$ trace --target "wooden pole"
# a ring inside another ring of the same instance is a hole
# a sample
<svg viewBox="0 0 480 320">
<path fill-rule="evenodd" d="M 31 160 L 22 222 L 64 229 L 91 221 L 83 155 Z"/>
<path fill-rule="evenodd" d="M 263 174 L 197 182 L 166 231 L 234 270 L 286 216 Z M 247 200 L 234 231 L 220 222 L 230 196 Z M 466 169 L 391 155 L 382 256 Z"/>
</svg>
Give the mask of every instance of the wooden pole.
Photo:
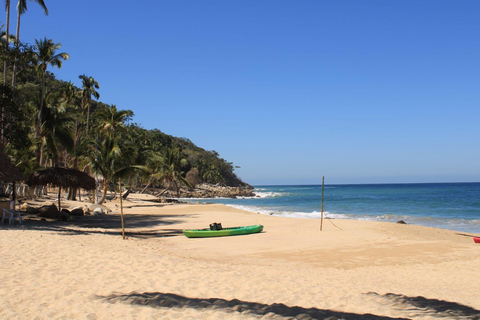
<svg viewBox="0 0 480 320">
<path fill-rule="evenodd" d="M 16 183 L 17 182 L 13 181 L 12 199 L 10 202 L 10 210 L 11 210 L 15 211 L 16 197 Z"/>
<path fill-rule="evenodd" d="M 324 209 L 323 211 L 324 197 L 324 176 L 322 176 L 322 192 L 321 209 L 321 220 L 320 231 L 322 231 L 323 227 Z"/>
<path fill-rule="evenodd" d="M 61 186 L 58 186 L 59 190 L 58 191 L 58 209 L 60 213 L 61 211 Z"/>
<path fill-rule="evenodd" d="M 120 197 L 121 215 L 121 219 L 122 231 L 122 235 L 123 239 L 126 239 L 125 234 L 124 222 L 123 209 L 123 203 L 121 193 L 121 180 L 119 177 L 119 187 Z"/>
</svg>

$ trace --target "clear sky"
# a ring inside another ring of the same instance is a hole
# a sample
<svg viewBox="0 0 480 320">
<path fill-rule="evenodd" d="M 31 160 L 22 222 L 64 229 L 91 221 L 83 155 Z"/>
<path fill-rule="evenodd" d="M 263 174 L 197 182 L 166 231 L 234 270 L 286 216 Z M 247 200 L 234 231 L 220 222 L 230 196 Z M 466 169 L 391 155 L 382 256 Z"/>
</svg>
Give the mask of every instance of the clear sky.
<svg viewBox="0 0 480 320">
<path fill-rule="evenodd" d="M 61 70 L 51 69 L 59 79 L 72 81 L 80 87 L 79 74 L 93 76 L 100 84 L 101 101 L 135 113 L 134 121 L 149 129 L 157 128 L 168 134 L 188 138 L 200 147 L 218 152 L 222 157 L 240 167 L 236 172 L 244 180 L 252 184 L 318 184 L 324 174 L 327 183 L 465 182 L 480 180 L 480 1 L 476 0 L 328 0 L 241 0 L 75 1 L 44 0 L 51 14 L 44 16 L 36 3 L 28 1 L 28 12 L 22 16 L 21 40 L 33 44 L 35 38 L 47 37 L 62 44 L 62 50 L 72 55 Z M 15 28 L 16 12 L 12 10 L 11 30 Z"/>
</svg>

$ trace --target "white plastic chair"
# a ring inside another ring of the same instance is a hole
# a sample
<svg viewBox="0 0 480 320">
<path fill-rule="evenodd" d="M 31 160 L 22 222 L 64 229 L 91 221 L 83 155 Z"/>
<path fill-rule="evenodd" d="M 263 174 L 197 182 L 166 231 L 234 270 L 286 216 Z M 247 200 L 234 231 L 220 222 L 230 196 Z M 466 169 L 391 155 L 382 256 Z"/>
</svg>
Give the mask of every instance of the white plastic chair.
<svg viewBox="0 0 480 320">
<path fill-rule="evenodd" d="M 3 216 L 1 220 L 1 222 L 2 226 L 6 218 L 8 218 L 9 222 L 9 225 L 13 224 L 14 217 L 13 213 L 6 209 L 3 209 Z"/>
<path fill-rule="evenodd" d="M 22 223 L 22 219 L 21 212 L 12 210 L 4 209 L 3 210 L 3 216 L 1 220 L 1 223 L 2 225 L 7 217 L 9 221 L 9 225 L 11 225 L 14 223 L 15 217 L 15 213 L 18 217 L 18 219 L 20 226 Z"/>
</svg>

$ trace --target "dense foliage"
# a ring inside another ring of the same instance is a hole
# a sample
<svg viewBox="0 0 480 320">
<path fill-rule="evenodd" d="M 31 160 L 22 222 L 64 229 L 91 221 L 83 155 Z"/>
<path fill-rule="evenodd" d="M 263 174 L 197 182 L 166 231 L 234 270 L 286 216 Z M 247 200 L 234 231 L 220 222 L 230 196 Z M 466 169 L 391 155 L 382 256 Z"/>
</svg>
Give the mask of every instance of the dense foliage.
<svg viewBox="0 0 480 320">
<path fill-rule="evenodd" d="M 59 166 L 78 169 L 100 177 L 105 189 L 120 178 L 125 185 L 137 188 L 162 185 L 178 189 L 180 183 L 191 187 L 199 183 L 218 183 L 236 187 L 244 184 L 235 174 L 233 165 L 220 157 L 217 152 L 204 150 L 185 138 L 178 138 L 164 133 L 157 129 L 148 130 L 133 121 L 134 113 L 130 110 L 120 110 L 115 106 L 98 101 L 101 92 L 100 85 L 93 77 L 86 75 L 78 75 L 82 82 L 82 88 L 75 87 L 73 83 L 55 79 L 54 74 L 48 70 L 54 67 L 60 68 L 69 57 L 67 53 L 59 53 L 60 45 L 47 38 L 36 41 L 35 46 L 20 43 L 16 46 L 7 45 L 5 35 L 2 39 L 1 61 L 0 66 L 4 80 L 0 88 L 0 141 L 3 145 L 17 167 L 27 174 L 39 168 Z M 69 196 L 75 198 L 74 189 Z"/>
</svg>

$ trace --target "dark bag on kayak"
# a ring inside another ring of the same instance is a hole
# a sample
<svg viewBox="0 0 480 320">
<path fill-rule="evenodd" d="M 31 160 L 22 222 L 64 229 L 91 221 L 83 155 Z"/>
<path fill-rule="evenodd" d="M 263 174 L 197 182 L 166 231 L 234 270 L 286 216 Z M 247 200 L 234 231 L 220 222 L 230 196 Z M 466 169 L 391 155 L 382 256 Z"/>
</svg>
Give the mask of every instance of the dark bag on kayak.
<svg viewBox="0 0 480 320">
<path fill-rule="evenodd" d="M 221 223 L 211 223 L 210 226 L 210 230 L 221 230 L 223 229 Z"/>
</svg>

